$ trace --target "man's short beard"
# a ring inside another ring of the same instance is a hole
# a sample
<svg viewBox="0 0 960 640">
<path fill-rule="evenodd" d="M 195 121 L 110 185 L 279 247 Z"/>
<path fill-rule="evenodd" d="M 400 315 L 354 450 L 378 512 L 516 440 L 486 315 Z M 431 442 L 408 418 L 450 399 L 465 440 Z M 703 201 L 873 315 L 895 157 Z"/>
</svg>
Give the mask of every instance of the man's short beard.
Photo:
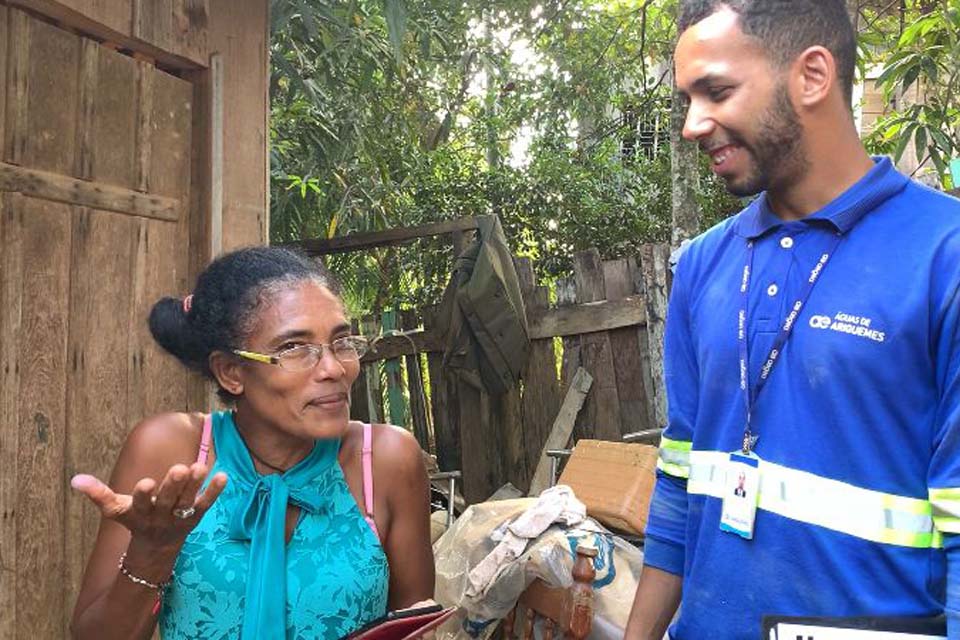
<svg viewBox="0 0 960 640">
<path fill-rule="evenodd" d="M 805 172 L 809 164 L 802 145 L 803 128 L 798 115 L 791 102 L 785 83 L 779 83 L 767 108 L 761 115 L 756 138 L 751 145 L 741 139 L 736 141 L 750 154 L 753 164 L 752 171 L 740 181 L 727 184 L 727 189 L 734 195 L 742 197 L 749 196 L 795 181 Z"/>
</svg>

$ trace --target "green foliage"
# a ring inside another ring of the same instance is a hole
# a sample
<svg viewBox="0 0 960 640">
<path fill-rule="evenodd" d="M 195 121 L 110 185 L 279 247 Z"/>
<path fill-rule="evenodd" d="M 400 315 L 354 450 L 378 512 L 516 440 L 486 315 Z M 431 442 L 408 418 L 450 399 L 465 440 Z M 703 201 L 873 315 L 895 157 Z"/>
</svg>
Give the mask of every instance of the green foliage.
<svg viewBox="0 0 960 640">
<path fill-rule="evenodd" d="M 887 103 L 902 103 L 878 122 L 867 143 L 874 152 L 891 154 L 899 161 L 909 144 L 913 142 L 920 160 L 928 158 L 933 162 L 944 186 L 949 186 L 948 163 L 950 158 L 960 155 L 960 0 L 907 2 L 902 17 L 903 30 L 893 47 L 888 46 L 890 32 L 897 27 L 890 18 L 878 17 L 866 39 L 876 44 L 872 48 L 874 61 L 882 63 L 884 68 L 876 83 L 883 89 Z M 919 85 L 920 100 L 914 102 L 899 99 Z"/>
<path fill-rule="evenodd" d="M 272 182 L 271 240 L 278 242 L 397 227 L 491 213 L 500 215 L 516 253 L 534 258 L 540 279 L 548 280 L 568 271 L 572 251 L 596 246 L 605 258 L 627 255 L 643 242 L 670 239 L 670 178 L 667 137 L 669 87 L 665 83 L 675 26 L 672 15 L 675 2 L 562 0 L 497 2 L 432 0 L 273 0 L 271 100 Z M 450 247 L 441 240 L 423 240 L 411 246 L 330 257 L 330 265 L 345 281 L 348 304 L 355 313 L 379 310 L 390 305 L 437 303 L 451 264 Z M 738 207 L 705 172 L 702 197 L 708 221 L 718 219 Z"/>
</svg>

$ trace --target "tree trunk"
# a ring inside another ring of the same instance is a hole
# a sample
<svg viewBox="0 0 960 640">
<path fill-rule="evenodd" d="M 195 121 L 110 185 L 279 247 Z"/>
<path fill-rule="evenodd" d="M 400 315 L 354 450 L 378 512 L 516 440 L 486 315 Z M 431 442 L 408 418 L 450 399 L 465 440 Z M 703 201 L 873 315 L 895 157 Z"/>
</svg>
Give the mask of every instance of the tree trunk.
<svg viewBox="0 0 960 640">
<path fill-rule="evenodd" d="M 859 10 L 860 0 L 846 0 L 846 6 L 855 33 L 859 33 Z"/>
<path fill-rule="evenodd" d="M 692 238 L 699 233 L 700 219 L 700 208 L 697 202 L 696 195 L 699 178 L 698 171 L 698 144 L 682 139 L 682 134 L 686 113 L 685 105 L 678 93 L 674 84 L 671 106 L 670 137 L 671 149 L 672 230 L 671 239 L 671 247 L 678 247 L 683 240 Z"/>
</svg>

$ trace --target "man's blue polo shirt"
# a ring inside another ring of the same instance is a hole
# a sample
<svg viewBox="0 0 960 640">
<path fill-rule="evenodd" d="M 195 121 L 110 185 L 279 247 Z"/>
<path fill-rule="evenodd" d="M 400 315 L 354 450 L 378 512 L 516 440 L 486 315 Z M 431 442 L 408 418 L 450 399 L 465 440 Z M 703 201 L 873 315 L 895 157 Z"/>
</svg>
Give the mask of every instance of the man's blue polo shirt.
<svg viewBox="0 0 960 640">
<path fill-rule="evenodd" d="M 960 202 L 910 181 L 883 159 L 862 179 L 820 211 L 800 221 L 783 222 L 772 213 L 763 194 L 739 214 L 695 239 L 678 264 L 667 321 L 665 370 L 670 412 L 647 532 L 646 563 L 685 578 L 681 611 L 670 635 L 679 639 L 759 638 L 762 615 L 846 616 L 873 615 L 931 616 L 944 611 L 947 556 L 953 566 L 960 515 Z M 753 411 L 756 451 L 765 467 L 753 541 L 719 531 L 723 465 L 727 454 L 741 447 L 746 409 L 739 385 L 737 338 L 740 285 L 749 241 L 755 245 L 747 307 L 751 381 L 754 385 L 776 335 L 818 260 L 839 235 L 843 237 L 813 290 Z M 949 571 L 960 578 L 960 566 Z"/>
</svg>

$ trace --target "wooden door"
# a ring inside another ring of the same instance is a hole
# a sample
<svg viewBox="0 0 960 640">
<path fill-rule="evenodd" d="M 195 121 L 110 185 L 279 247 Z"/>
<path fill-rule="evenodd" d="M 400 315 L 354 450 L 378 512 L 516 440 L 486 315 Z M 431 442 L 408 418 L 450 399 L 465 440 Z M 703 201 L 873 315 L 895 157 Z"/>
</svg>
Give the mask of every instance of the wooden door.
<svg viewBox="0 0 960 640">
<path fill-rule="evenodd" d="M 145 319 L 153 302 L 163 295 L 185 295 L 188 282 L 192 85 L 137 59 L 0 3 L 0 313 L 0 640 L 67 638 L 67 626 L 83 567 L 96 532 L 98 513 L 68 488 L 71 475 L 85 471 L 106 479 L 127 432 L 140 418 L 162 410 L 186 409 L 188 377 L 173 359 L 161 353 L 150 338 Z"/>
</svg>

